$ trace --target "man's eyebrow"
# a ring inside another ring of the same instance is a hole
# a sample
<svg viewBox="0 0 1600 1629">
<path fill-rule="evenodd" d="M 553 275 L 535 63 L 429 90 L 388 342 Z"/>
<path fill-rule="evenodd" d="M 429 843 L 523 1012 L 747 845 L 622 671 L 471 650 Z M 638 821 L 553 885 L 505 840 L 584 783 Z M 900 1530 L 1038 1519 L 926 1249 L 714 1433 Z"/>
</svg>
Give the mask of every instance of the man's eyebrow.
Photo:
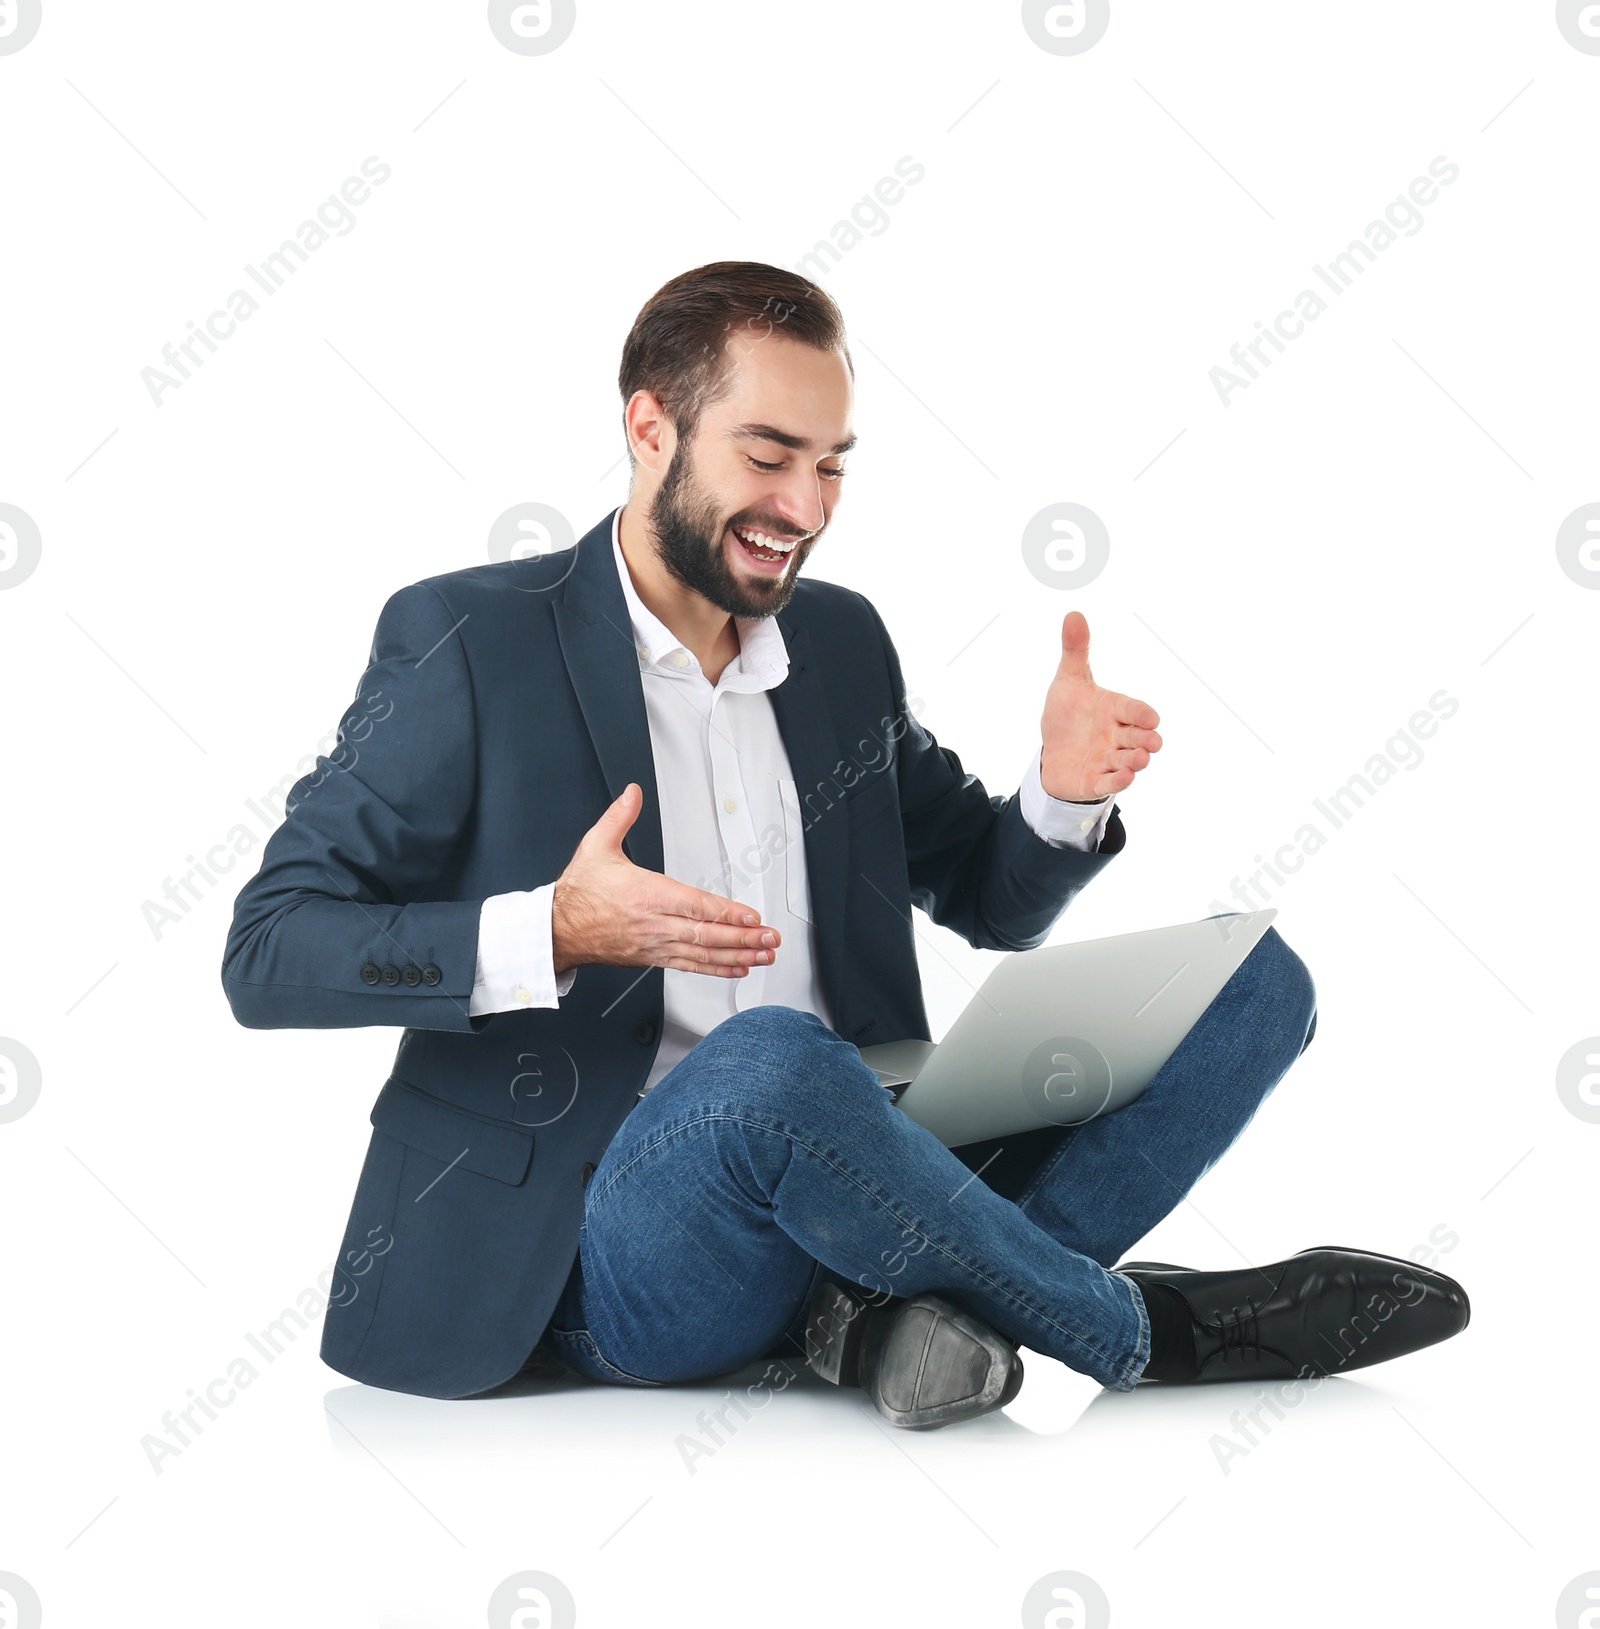
<svg viewBox="0 0 1600 1629">
<path fill-rule="evenodd" d="M 733 427 L 728 433 L 732 439 L 769 441 L 795 451 L 808 451 L 812 445 L 809 440 L 769 425 L 757 423 L 747 423 Z M 835 445 L 829 451 L 834 455 L 846 453 L 856 445 L 858 437 L 852 436 L 845 441 Z"/>
</svg>

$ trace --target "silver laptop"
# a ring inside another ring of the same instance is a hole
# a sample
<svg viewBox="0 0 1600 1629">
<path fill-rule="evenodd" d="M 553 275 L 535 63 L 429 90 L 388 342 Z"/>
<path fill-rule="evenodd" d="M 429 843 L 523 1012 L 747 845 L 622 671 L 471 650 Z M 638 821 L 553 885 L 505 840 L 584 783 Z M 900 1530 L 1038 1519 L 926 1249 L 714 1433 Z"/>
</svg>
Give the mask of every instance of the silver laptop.
<svg viewBox="0 0 1600 1629">
<path fill-rule="evenodd" d="M 1278 912 L 1270 908 L 1150 930 L 1009 954 L 995 966 L 942 1041 L 905 1040 L 864 1046 L 860 1053 L 905 1112 L 950 1147 L 1052 1126 L 1077 1125 L 1123 1106 L 1142 1092 L 1266 931 Z"/>
</svg>

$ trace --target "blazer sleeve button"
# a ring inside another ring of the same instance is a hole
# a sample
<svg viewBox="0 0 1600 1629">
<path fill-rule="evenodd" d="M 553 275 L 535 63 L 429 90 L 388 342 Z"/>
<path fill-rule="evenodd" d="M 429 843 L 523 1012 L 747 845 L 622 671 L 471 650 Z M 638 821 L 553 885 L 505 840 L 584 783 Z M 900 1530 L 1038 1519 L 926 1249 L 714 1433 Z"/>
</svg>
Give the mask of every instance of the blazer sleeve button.
<svg viewBox="0 0 1600 1629">
<path fill-rule="evenodd" d="M 402 971 L 402 977 L 405 984 L 409 987 L 415 987 L 421 982 L 422 976 L 421 971 L 415 964 L 407 964 Z"/>
<path fill-rule="evenodd" d="M 634 1027 L 633 1034 L 636 1042 L 642 1046 L 648 1045 L 655 1039 L 656 1031 L 654 1023 L 647 1019 L 640 1019 Z"/>
<path fill-rule="evenodd" d="M 401 975 L 399 969 L 392 964 L 387 964 L 380 970 L 385 985 L 392 987 L 400 982 Z"/>
<path fill-rule="evenodd" d="M 421 976 L 424 982 L 430 986 L 437 986 L 442 981 L 442 971 L 438 966 L 430 962 L 421 968 Z"/>
<path fill-rule="evenodd" d="M 590 1162 L 586 1162 L 582 1168 L 581 1179 L 582 1186 L 586 1188 L 596 1169 L 595 1163 Z"/>
<path fill-rule="evenodd" d="M 360 976 L 363 982 L 370 986 L 378 983 L 381 978 L 381 970 L 375 963 L 369 962 L 360 967 Z"/>
</svg>

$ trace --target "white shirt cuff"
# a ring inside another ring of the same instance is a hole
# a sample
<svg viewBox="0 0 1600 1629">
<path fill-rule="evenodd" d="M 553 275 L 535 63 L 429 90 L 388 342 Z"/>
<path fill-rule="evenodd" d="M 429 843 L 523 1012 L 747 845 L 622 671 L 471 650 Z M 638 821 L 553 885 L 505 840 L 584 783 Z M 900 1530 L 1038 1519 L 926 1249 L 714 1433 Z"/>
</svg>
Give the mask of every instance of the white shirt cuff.
<svg viewBox="0 0 1600 1629">
<path fill-rule="evenodd" d="M 557 977 L 554 970 L 551 918 L 554 882 L 530 891 L 514 892 L 487 897 L 481 905 L 475 983 L 469 1006 L 470 1017 L 534 1007 L 557 1007 L 572 985 L 578 970 L 575 966 Z"/>
<path fill-rule="evenodd" d="M 1032 759 L 1022 780 L 1019 792 L 1021 811 L 1026 824 L 1038 836 L 1055 847 L 1071 847 L 1096 853 L 1103 838 L 1115 797 L 1111 796 L 1098 803 L 1085 804 L 1058 799 L 1048 794 L 1041 783 L 1042 745 Z"/>
</svg>

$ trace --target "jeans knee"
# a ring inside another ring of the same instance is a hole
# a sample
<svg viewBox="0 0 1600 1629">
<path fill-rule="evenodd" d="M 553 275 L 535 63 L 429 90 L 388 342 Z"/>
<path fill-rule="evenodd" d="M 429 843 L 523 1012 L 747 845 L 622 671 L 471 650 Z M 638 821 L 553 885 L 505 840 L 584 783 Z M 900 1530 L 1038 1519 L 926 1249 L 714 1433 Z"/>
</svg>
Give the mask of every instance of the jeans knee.
<svg viewBox="0 0 1600 1629">
<path fill-rule="evenodd" d="M 717 1025 L 707 1038 L 746 1054 L 796 1061 L 839 1044 L 839 1037 L 814 1013 L 774 1002 L 743 1009 Z"/>
<path fill-rule="evenodd" d="M 832 1033 L 816 1013 L 779 1003 L 764 1003 L 739 1010 L 724 1022 L 728 1026 L 771 1030 L 777 1033 L 802 1033 L 813 1031 L 828 1034 Z"/>
<path fill-rule="evenodd" d="M 708 1072 L 717 1082 L 712 1089 L 725 1094 L 731 1089 L 743 1100 L 781 1108 L 787 1115 L 805 1117 L 809 1105 L 837 1105 L 853 1084 L 876 1086 L 876 1077 L 862 1061 L 856 1048 L 843 1040 L 814 1013 L 779 1004 L 769 1004 L 742 1010 L 722 1022 L 694 1049 L 710 1048 L 703 1062 L 715 1066 Z"/>
<path fill-rule="evenodd" d="M 1299 1053 L 1309 1045 L 1316 1028 L 1317 1002 L 1314 980 L 1304 961 L 1283 939 L 1274 927 L 1269 927 L 1239 969 L 1239 974 L 1247 975 L 1262 1002 L 1269 1004 L 1286 1031 L 1291 1030 L 1301 1037 Z"/>
</svg>

